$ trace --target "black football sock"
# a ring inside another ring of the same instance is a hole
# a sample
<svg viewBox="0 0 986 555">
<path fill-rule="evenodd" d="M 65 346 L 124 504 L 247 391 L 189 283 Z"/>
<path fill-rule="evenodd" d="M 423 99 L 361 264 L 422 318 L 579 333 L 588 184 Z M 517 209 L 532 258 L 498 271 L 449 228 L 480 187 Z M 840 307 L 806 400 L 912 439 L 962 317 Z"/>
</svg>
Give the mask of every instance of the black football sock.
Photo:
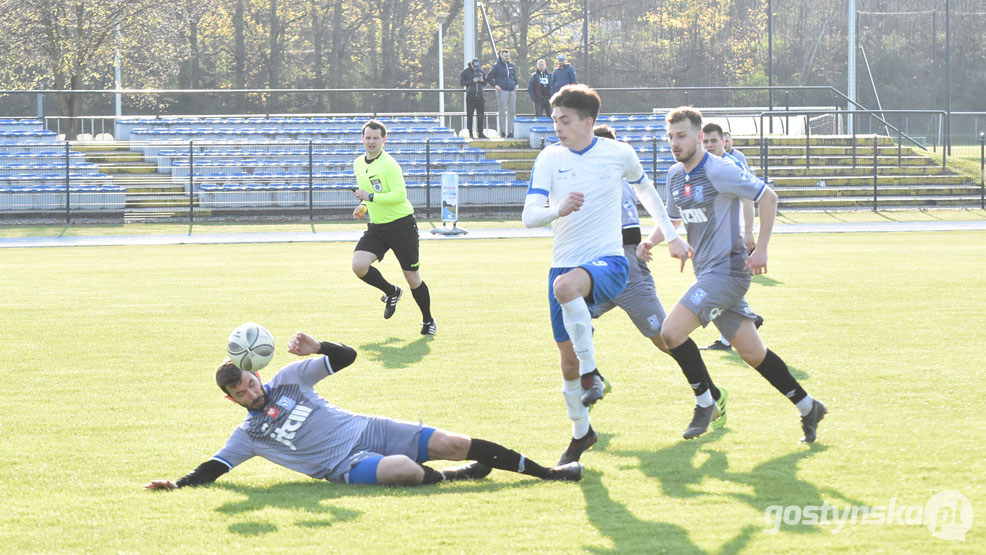
<svg viewBox="0 0 986 555">
<path fill-rule="evenodd" d="M 711 379 L 697 346 L 690 337 L 684 343 L 670 350 L 671 355 L 679 365 L 682 371 L 689 383 L 696 397 L 701 395 L 710 388 Z M 718 389 L 712 390 L 713 398 L 717 398 Z"/>
<path fill-rule="evenodd" d="M 370 266 L 366 274 L 359 278 L 364 282 L 381 290 L 386 295 L 391 295 L 397 292 L 394 285 L 388 282 L 376 268 L 372 266 Z"/>
<path fill-rule="evenodd" d="M 430 311 L 430 294 L 426 284 L 423 280 L 418 287 L 411 290 L 412 295 L 421 310 L 423 322 L 432 322 L 433 318 Z"/>
<path fill-rule="evenodd" d="M 774 353 L 768 349 L 765 357 L 763 361 L 756 369 L 768 382 L 789 399 L 792 403 L 796 404 L 808 395 L 805 391 L 791 374 L 785 363 Z"/>
<path fill-rule="evenodd" d="M 473 438 L 466 459 L 473 460 L 490 467 L 515 472 L 540 478 L 547 478 L 550 474 L 549 469 L 543 467 L 520 454 L 501 445 L 481 439 Z"/>
<path fill-rule="evenodd" d="M 419 465 L 424 471 L 424 477 L 421 483 L 423 485 L 433 484 L 439 482 L 444 481 L 445 477 L 442 473 L 436 470 L 424 465 Z"/>
</svg>

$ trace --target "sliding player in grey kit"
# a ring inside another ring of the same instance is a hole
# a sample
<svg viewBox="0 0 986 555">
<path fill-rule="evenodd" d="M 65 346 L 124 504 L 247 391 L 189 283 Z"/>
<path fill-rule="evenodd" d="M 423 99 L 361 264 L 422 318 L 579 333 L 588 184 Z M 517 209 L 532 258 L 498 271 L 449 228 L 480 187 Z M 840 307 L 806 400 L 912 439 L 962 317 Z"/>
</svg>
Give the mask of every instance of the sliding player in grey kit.
<svg viewBox="0 0 986 555">
<path fill-rule="evenodd" d="M 356 359 L 356 351 L 346 345 L 319 341 L 299 331 L 289 343 L 289 352 L 303 357 L 318 353 L 322 356 L 292 363 L 282 368 L 267 385 L 261 385 L 258 375 L 240 370 L 227 360 L 216 372 L 217 385 L 235 402 L 248 410 L 247 417 L 217 454 L 178 481 L 156 480 L 146 485 L 146 489 L 171 489 L 208 483 L 256 455 L 314 478 L 353 484 L 415 485 L 484 477 L 494 468 L 517 472 L 546 480 L 579 481 L 583 467 L 577 462 L 549 469 L 499 444 L 413 423 L 353 413 L 330 404 L 312 389 L 316 383 L 350 365 Z M 476 461 L 456 468 L 438 471 L 422 464 L 431 459 Z"/>
</svg>

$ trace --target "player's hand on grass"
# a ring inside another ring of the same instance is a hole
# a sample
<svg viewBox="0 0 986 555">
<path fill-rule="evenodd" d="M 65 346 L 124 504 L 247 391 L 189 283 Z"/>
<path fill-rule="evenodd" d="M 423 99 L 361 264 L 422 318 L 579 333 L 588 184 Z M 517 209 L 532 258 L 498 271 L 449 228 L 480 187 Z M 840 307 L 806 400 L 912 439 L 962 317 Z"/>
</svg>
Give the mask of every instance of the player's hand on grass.
<svg viewBox="0 0 986 555">
<path fill-rule="evenodd" d="M 177 489 L 178 486 L 173 481 L 169 480 L 154 480 L 145 485 L 145 489 L 154 490 L 165 489 L 163 490 Z"/>
<path fill-rule="evenodd" d="M 750 271 L 751 275 L 758 275 L 767 273 L 767 253 L 765 249 L 756 248 L 751 254 L 744 268 L 749 271 Z"/>
<path fill-rule="evenodd" d="M 694 255 L 694 251 L 686 241 L 685 241 L 679 237 L 668 243 L 669 251 L 671 257 L 679 259 L 681 261 L 680 272 L 683 272 L 686 261 Z"/>
<path fill-rule="evenodd" d="M 288 351 L 293 354 L 300 356 L 306 356 L 314 354 L 318 352 L 321 346 L 320 342 L 307 334 L 299 331 L 294 336 L 289 342 Z"/>
<path fill-rule="evenodd" d="M 574 192 L 568 195 L 559 205 L 558 213 L 561 218 L 568 215 L 575 211 L 578 211 L 584 203 L 584 193 Z"/>
</svg>

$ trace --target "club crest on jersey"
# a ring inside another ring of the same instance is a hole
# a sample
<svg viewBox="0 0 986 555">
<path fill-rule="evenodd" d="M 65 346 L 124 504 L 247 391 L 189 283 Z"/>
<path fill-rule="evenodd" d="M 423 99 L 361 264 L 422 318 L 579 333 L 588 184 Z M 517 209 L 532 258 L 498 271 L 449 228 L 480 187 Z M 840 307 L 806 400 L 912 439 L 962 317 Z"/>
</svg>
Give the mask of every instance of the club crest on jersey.
<svg viewBox="0 0 986 555">
<path fill-rule="evenodd" d="M 265 412 L 265 413 L 268 417 L 275 420 L 280 413 L 280 409 L 277 408 L 272 406 L 268 408 Z"/>
<path fill-rule="evenodd" d="M 382 184 L 380 179 L 372 179 L 371 181 L 371 185 L 375 192 L 381 192 L 382 190 Z"/>
<path fill-rule="evenodd" d="M 281 407 L 285 410 L 290 411 L 295 407 L 296 403 L 294 400 L 289 397 L 281 397 L 274 405 Z"/>
<path fill-rule="evenodd" d="M 704 200 L 704 187 L 701 185 L 696 185 L 694 189 L 693 188 L 693 193 L 694 199 L 696 203 L 702 203 Z"/>
<path fill-rule="evenodd" d="M 684 196 L 686 197 L 690 197 L 691 195 L 691 185 L 690 183 L 686 181 L 684 187 Z"/>
</svg>

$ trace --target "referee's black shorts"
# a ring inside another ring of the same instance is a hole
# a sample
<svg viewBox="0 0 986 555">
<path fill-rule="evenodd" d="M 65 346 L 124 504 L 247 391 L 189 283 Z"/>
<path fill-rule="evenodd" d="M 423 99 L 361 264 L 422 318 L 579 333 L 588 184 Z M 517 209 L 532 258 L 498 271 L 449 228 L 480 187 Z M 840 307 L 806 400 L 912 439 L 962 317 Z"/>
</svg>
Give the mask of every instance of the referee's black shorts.
<svg viewBox="0 0 986 555">
<path fill-rule="evenodd" d="M 418 229 L 414 215 L 412 214 L 393 221 L 382 224 L 369 223 L 365 232 L 355 247 L 355 251 L 364 251 L 373 253 L 381 262 L 388 250 L 393 250 L 403 271 L 417 271 L 419 267 L 419 238 Z"/>
</svg>

